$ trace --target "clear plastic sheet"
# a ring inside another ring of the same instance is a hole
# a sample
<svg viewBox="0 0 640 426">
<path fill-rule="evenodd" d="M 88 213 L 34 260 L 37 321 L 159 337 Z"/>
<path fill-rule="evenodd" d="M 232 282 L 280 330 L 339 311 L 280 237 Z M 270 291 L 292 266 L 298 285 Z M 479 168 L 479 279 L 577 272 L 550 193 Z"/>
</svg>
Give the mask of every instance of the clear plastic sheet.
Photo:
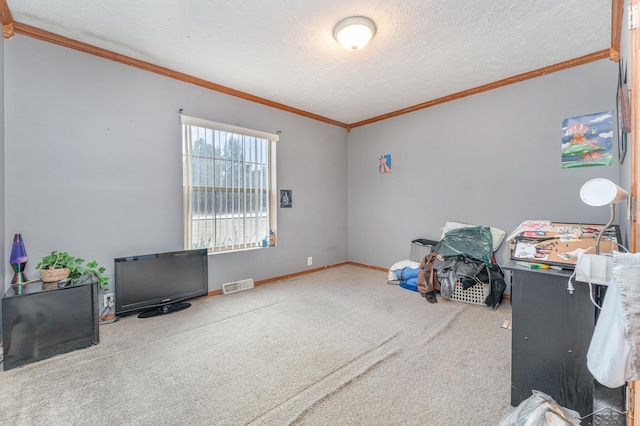
<svg viewBox="0 0 640 426">
<path fill-rule="evenodd" d="M 450 257 L 454 256 L 465 255 L 470 258 L 481 261 L 490 267 L 493 253 L 493 242 L 490 227 L 478 226 L 476 227 L 470 227 L 455 229 L 446 233 L 441 243 L 440 254 L 444 257 Z"/>
<path fill-rule="evenodd" d="M 548 395 L 540 391 L 532 390 L 532 396 L 521 402 L 517 407 L 510 409 L 496 426 L 577 426 L 581 424 L 580 416 L 578 412 L 562 407 L 552 398 Z"/>
</svg>

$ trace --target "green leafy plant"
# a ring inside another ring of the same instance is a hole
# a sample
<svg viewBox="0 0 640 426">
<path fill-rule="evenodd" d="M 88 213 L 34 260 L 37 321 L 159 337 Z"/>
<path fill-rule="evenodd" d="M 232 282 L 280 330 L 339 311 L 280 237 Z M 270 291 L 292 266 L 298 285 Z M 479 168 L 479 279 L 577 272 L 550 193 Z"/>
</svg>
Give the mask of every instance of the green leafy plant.
<svg viewBox="0 0 640 426">
<path fill-rule="evenodd" d="M 35 266 L 39 270 L 48 269 L 70 268 L 71 274 L 78 274 L 80 266 L 84 263 L 84 259 L 77 258 L 70 255 L 66 252 L 53 251 L 48 255 L 41 258 L 40 262 Z"/>
<path fill-rule="evenodd" d="M 97 261 L 94 260 L 85 264 L 85 260 L 81 258 L 72 256 L 65 252 L 52 251 L 54 252 L 41 258 L 40 262 L 36 265 L 36 269 L 41 270 L 48 269 L 69 268 L 70 272 L 70 277 L 74 285 L 92 282 L 97 280 L 100 291 L 107 291 L 109 278 L 104 276 L 105 268 L 98 265 Z"/>
</svg>

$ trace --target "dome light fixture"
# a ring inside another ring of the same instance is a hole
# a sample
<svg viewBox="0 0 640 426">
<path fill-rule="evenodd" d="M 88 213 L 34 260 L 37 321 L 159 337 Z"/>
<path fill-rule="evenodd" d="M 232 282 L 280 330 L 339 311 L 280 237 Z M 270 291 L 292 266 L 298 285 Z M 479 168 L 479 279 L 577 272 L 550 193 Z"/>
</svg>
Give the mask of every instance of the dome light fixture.
<svg viewBox="0 0 640 426">
<path fill-rule="evenodd" d="M 376 25 L 372 20 L 366 17 L 358 16 L 344 19 L 335 26 L 333 34 L 334 38 L 347 50 L 354 51 L 362 49 L 373 37 L 376 33 Z"/>
</svg>

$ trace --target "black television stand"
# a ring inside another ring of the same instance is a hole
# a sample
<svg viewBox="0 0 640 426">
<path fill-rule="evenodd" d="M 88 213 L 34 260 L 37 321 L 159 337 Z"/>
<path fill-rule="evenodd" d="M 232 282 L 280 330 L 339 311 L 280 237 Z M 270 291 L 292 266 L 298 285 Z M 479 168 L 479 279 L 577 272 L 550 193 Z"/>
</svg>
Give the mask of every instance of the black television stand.
<svg viewBox="0 0 640 426">
<path fill-rule="evenodd" d="M 164 305 L 141 312 L 138 316 L 138 318 L 148 318 L 166 314 L 170 314 L 176 312 L 189 308 L 192 304 L 185 302 L 177 302 Z"/>
<path fill-rule="evenodd" d="M 17 292 L 12 286 L 7 290 L 1 300 L 1 323 L 4 345 L 1 349 L 4 361 L 4 371 L 57 355 L 98 344 L 99 340 L 98 288 L 96 283 L 59 288 L 43 288 L 43 283 L 37 282 L 23 286 L 23 293 Z"/>
</svg>

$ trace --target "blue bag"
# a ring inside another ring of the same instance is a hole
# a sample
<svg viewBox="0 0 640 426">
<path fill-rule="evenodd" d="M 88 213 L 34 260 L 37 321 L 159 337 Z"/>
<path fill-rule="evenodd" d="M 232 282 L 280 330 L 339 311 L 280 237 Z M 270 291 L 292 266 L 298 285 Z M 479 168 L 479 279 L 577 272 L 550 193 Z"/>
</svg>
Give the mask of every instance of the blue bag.
<svg viewBox="0 0 640 426">
<path fill-rule="evenodd" d="M 417 277 L 413 278 L 411 278 L 405 281 L 400 282 L 400 287 L 413 291 L 418 292 L 417 283 Z"/>
</svg>

